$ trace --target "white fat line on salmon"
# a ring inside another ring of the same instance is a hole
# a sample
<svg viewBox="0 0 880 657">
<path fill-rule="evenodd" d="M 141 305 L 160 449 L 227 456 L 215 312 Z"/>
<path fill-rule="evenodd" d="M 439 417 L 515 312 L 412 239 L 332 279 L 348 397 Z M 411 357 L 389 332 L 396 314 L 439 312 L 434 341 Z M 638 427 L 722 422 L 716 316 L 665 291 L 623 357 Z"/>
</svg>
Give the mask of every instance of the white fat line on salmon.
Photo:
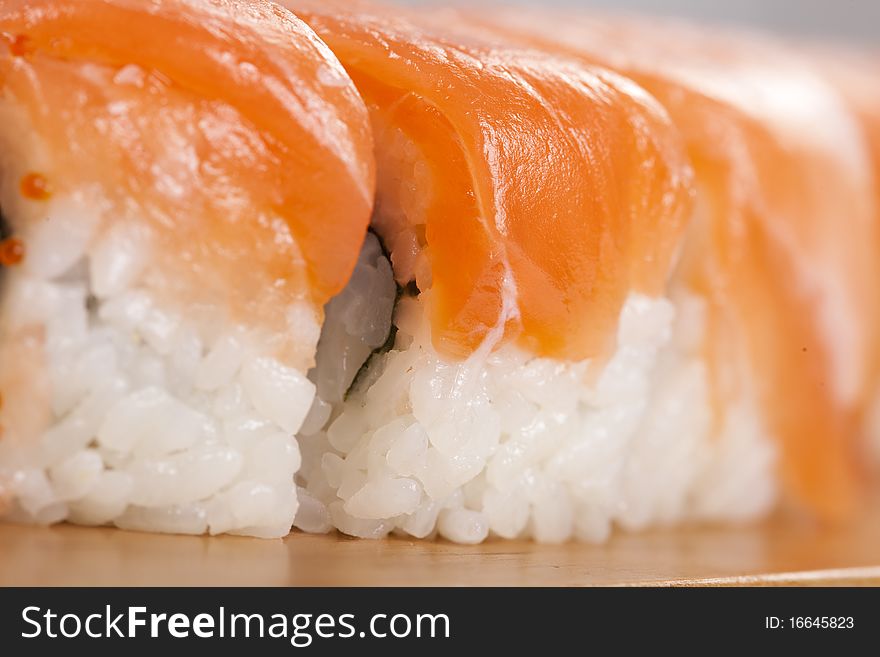
<svg viewBox="0 0 880 657">
<path fill-rule="evenodd" d="M 501 291 L 502 305 L 498 320 L 495 325 L 491 328 L 475 351 L 474 356 L 478 358 L 486 358 L 503 339 L 507 322 L 521 317 L 518 302 L 518 291 L 508 259 L 504 256 L 502 260 L 505 272 L 502 281 Z"/>
<path fill-rule="evenodd" d="M 518 290 L 506 255 L 503 259 L 505 271 L 502 281 L 502 306 L 497 323 L 488 332 L 475 351 L 467 360 L 457 374 L 452 385 L 452 398 L 464 398 L 473 393 L 485 368 L 486 361 L 496 347 L 502 343 L 507 323 L 520 317 L 520 311 L 518 305 Z"/>
</svg>

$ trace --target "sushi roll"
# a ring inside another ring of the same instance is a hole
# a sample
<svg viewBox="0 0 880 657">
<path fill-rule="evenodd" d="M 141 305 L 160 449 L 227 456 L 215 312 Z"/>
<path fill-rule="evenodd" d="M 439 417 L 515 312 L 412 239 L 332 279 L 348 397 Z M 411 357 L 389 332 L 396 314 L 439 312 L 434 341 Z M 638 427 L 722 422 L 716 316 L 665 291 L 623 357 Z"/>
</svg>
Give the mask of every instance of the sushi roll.
<svg viewBox="0 0 880 657">
<path fill-rule="evenodd" d="M 604 542 L 612 531 L 695 521 L 737 522 L 760 517 L 781 505 L 827 519 L 843 519 L 858 507 L 862 448 L 880 378 L 880 225 L 874 103 L 807 56 L 761 39 L 675 25 L 541 12 L 404 9 L 358 0 L 156 0 L 19 0 L 0 10 L 0 519 L 46 524 L 61 521 L 152 531 L 282 537 L 292 529 L 376 538 L 392 534 L 476 544 L 490 537 Z"/>
<path fill-rule="evenodd" d="M 615 525 L 630 529 L 691 520 L 741 520 L 764 514 L 777 500 L 779 448 L 761 406 L 755 374 L 726 334 L 724 361 L 709 346 L 717 328 L 708 292 L 685 285 L 678 271 L 690 265 L 703 238 L 687 224 L 698 208 L 687 144 L 660 103 L 635 83 L 603 67 L 517 44 L 509 39 L 462 33 L 455 21 L 363 3 L 287 1 L 341 59 L 370 110 L 377 159 L 377 200 L 371 226 L 389 254 L 398 293 L 389 340 L 361 367 L 331 378 L 344 384 L 329 390 L 317 378 L 318 396 L 328 404 L 326 421 L 310 425 L 300 438 L 304 464 L 297 476 L 302 504 L 296 526 L 312 531 L 336 528 L 350 535 L 375 537 L 394 532 L 416 537 L 440 536 L 456 542 L 477 543 L 489 537 L 604 541 Z M 356 340 L 363 308 L 328 315 L 322 339 L 337 345 L 342 330 Z M 319 344 L 318 371 L 341 364 Z M 372 289 L 356 272 L 349 289 Z M 376 316 L 387 316 L 387 303 L 375 303 Z"/>
<path fill-rule="evenodd" d="M 551 52 L 610 67 L 646 88 L 665 108 L 685 140 L 696 180 L 696 206 L 677 281 L 706 299 L 712 331 L 707 339 L 717 383 L 733 365 L 730 356 L 747 366 L 766 427 L 779 451 L 778 473 L 786 501 L 827 518 L 845 518 L 857 508 L 864 479 L 862 424 L 875 377 L 878 351 L 878 235 L 876 181 L 869 138 L 861 128 L 858 111 L 808 56 L 757 35 L 731 33 L 670 22 L 522 10 L 490 15 L 446 13 L 445 20 Z M 878 107 L 863 112 L 877 114 Z"/>
<path fill-rule="evenodd" d="M 0 5 L 0 206 L 3 215 L 0 249 L 0 517 L 12 522 L 110 524 L 129 529 L 185 533 L 228 532 L 270 537 L 288 534 L 298 506 L 293 480 L 301 459 L 295 437 L 312 405 L 316 388 L 306 375 L 312 368 L 326 302 L 344 287 L 358 259 L 373 204 L 374 169 L 371 135 L 365 106 L 336 58 L 298 18 L 271 3 L 210 0 L 10 0 Z"/>
</svg>

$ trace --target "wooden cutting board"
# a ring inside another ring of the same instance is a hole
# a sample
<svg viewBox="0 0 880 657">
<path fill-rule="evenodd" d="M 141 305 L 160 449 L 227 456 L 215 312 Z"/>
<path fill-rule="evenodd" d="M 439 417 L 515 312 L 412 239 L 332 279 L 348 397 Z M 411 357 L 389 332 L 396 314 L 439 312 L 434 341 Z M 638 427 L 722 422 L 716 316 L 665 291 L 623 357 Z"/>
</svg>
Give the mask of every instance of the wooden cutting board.
<svg viewBox="0 0 880 657">
<path fill-rule="evenodd" d="M 776 518 L 761 524 L 743 527 L 690 527 L 635 534 L 619 533 L 606 545 L 536 545 L 528 542 L 490 541 L 478 547 L 392 538 L 375 541 L 294 533 L 283 540 L 264 540 L 235 537 L 200 537 L 141 534 L 106 528 L 84 528 L 65 525 L 49 528 L 0 525 L 0 585 L 468 585 L 541 585 L 564 586 L 609 585 L 880 585 L 880 503 L 874 503 L 858 521 L 847 527 L 822 527 L 800 520 Z"/>
</svg>

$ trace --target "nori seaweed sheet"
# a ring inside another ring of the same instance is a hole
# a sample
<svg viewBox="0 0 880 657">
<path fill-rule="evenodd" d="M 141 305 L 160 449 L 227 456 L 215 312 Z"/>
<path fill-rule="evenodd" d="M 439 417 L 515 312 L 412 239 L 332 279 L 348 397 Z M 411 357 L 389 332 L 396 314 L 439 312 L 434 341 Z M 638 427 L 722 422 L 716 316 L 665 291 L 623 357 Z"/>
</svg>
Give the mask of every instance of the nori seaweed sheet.
<svg viewBox="0 0 880 657">
<path fill-rule="evenodd" d="M 403 296 L 417 296 L 420 292 L 415 281 L 410 281 L 404 287 L 396 283 L 396 291 L 395 300 L 392 312 L 392 322 L 390 327 L 388 336 L 383 344 L 374 350 L 359 369 L 351 384 L 344 394 L 343 399 L 347 400 L 348 396 L 357 386 L 373 362 L 376 356 L 383 354 L 390 350 L 393 346 L 396 338 L 397 328 L 393 321 L 393 314 L 396 309 L 398 303 Z M 390 261 L 390 254 L 380 236 L 370 229 L 376 237 L 385 256 Z"/>
</svg>

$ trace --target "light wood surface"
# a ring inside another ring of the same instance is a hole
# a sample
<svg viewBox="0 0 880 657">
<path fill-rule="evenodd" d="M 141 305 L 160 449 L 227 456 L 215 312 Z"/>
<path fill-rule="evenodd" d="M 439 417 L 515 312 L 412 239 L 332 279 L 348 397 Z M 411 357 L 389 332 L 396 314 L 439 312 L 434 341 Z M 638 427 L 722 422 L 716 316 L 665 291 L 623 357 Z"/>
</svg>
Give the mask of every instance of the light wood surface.
<svg viewBox="0 0 880 657">
<path fill-rule="evenodd" d="M 618 533 L 607 545 L 537 545 L 526 542 L 491 541 L 476 547 L 393 538 L 377 541 L 351 539 L 335 535 L 317 536 L 295 533 L 283 540 L 263 540 L 234 537 L 200 537 L 141 534 L 105 528 L 0 526 L 0 585 L 539 585 L 562 586 L 611 585 L 880 585 L 880 502 L 849 527 L 824 528 L 802 521 L 778 519 L 747 527 L 689 527 L 635 534 Z"/>
</svg>

